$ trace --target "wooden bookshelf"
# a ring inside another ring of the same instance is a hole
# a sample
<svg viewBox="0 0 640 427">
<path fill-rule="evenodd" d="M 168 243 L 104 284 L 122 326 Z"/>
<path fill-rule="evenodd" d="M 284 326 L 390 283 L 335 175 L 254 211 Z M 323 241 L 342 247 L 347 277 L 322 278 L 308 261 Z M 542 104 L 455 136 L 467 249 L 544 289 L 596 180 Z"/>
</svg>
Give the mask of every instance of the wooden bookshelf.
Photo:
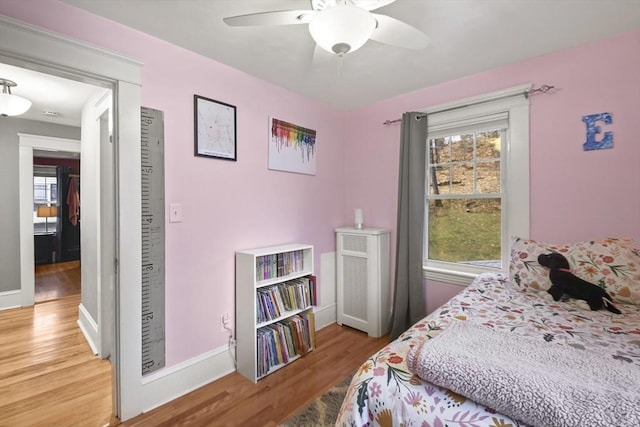
<svg viewBox="0 0 640 427">
<path fill-rule="evenodd" d="M 313 247 L 305 244 L 289 244 L 236 252 L 236 355 L 238 372 L 254 382 L 301 357 L 315 348 L 315 324 L 313 308 L 317 300 L 317 292 L 313 266 Z"/>
</svg>

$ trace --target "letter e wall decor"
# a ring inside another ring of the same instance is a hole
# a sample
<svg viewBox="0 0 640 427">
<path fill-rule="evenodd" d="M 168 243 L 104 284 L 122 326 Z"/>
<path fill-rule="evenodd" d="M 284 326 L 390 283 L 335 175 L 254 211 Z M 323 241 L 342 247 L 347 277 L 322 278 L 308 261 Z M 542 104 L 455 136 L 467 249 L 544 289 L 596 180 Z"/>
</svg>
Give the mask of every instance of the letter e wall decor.
<svg viewBox="0 0 640 427">
<path fill-rule="evenodd" d="M 605 132 L 601 140 L 596 140 L 596 136 L 601 133 L 601 127 L 595 123 L 601 121 L 605 124 L 612 124 L 612 117 L 611 113 L 598 113 L 600 114 L 595 114 L 583 116 L 582 120 L 586 125 L 586 141 L 583 145 L 583 150 L 586 151 L 613 148 L 613 132 Z"/>
</svg>

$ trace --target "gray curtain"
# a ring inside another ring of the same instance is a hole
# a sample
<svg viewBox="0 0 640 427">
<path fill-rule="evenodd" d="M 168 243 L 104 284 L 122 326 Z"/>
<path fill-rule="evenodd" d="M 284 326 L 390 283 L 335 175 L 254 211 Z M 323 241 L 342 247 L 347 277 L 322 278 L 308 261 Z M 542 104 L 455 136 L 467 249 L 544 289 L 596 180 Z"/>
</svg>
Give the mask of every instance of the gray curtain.
<svg viewBox="0 0 640 427">
<path fill-rule="evenodd" d="M 427 117 L 423 113 L 409 112 L 403 114 L 401 124 L 401 136 L 397 225 L 396 265 L 395 272 L 394 302 L 390 340 L 395 339 L 413 324 L 425 316 L 423 289 L 423 239 L 425 196 L 425 169 L 427 137 Z"/>
</svg>

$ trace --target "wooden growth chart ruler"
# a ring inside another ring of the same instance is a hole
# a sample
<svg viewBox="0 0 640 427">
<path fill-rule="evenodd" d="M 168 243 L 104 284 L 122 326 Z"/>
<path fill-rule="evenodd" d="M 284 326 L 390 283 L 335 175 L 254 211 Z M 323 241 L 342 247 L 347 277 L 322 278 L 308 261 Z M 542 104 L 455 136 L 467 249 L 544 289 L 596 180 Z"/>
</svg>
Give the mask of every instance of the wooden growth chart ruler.
<svg viewBox="0 0 640 427">
<path fill-rule="evenodd" d="M 165 366 L 165 224 L 164 201 L 164 131 L 162 111 L 141 107 L 141 146 L 142 222 L 142 374 L 144 375 Z"/>
</svg>

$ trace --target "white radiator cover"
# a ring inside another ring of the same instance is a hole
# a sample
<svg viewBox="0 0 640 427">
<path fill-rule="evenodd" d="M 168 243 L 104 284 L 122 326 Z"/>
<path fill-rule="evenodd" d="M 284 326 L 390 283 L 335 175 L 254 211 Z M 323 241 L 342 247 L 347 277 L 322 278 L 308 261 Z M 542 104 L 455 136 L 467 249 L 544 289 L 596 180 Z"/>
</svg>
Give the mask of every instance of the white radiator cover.
<svg viewBox="0 0 640 427">
<path fill-rule="evenodd" d="M 345 227 L 336 229 L 337 251 L 337 324 L 344 325 L 366 332 L 373 337 L 379 337 L 388 333 L 390 325 L 390 273 L 389 260 L 390 230 L 371 228 L 359 229 Z"/>
</svg>

